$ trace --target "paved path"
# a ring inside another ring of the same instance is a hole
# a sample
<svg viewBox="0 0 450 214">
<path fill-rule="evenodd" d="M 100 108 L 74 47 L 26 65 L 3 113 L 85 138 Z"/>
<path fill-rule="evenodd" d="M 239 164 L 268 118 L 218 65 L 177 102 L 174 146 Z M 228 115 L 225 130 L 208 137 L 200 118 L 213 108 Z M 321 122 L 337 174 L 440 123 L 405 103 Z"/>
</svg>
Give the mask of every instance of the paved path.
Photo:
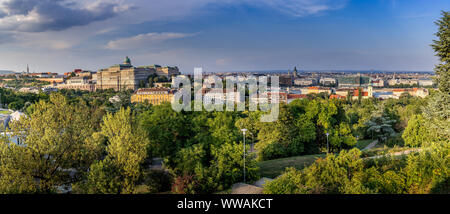
<svg viewBox="0 0 450 214">
<path fill-rule="evenodd" d="M 362 150 L 362 151 L 374 148 L 377 144 L 378 142 L 378 140 L 376 140 L 374 141 L 368 145 L 363 149 Z"/>
<path fill-rule="evenodd" d="M 397 156 L 403 155 L 407 155 L 414 152 L 419 152 L 423 150 L 422 148 L 412 148 L 414 149 L 410 149 L 403 151 L 397 152 L 389 154 L 381 155 L 374 156 L 365 158 L 363 159 L 376 159 L 388 156 L 388 155 Z"/>
</svg>

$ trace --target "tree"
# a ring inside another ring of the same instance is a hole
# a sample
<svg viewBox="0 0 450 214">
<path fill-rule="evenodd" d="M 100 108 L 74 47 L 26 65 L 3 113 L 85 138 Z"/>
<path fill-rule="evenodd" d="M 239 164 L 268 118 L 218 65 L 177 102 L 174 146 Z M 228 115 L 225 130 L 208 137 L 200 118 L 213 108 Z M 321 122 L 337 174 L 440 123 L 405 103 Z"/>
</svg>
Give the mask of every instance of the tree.
<svg viewBox="0 0 450 214">
<path fill-rule="evenodd" d="M 433 40 L 432 46 L 440 60 L 442 62 L 434 68 L 437 76 L 435 79 L 441 92 L 448 94 L 450 93 L 450 34 L 450 12 L 443 11 L 441 19 L 436 22 L 439 28 L 438 32 L 435 34 L 438 38 L 438 40 Z"/>
<path fill-rule="evenodd" d="M 366 124 L 367 128 L 368 126 L 367 133 L 368 135 L 372 134 L 372 138 L 376 138 L 379 142 L 385 142 L 391 136 L 395 133 L 394 129 L 392 128 L 394 121 L 389 119 L 389 118 L 381 116 L 382 117 L 374 117 L 369 121 Z"/>
<path fill-rule="evenodd" d="M 203 144 L 198 144 L 182 149 L 178 152 L 177 165 L 173 171 L 177 176 L 176 182 L 172 189 L 179 193 L 209 193 L 224 190 L 228 188 L 235 183 L 243 180 L 243 171 L 244 167 L 243 152 L 243 145 L 234 142 L 207 146 Z M 245 162 L 246 177 L 247 181 L 255 181 L 258 177 L 258 169 L 255 156 L 251 154 L 247 154 Z"/>
<path fill-rule="evenodd" d="M 191 125 L 186 115 L 182 112 L 174 112 L 170 104 L 166 103 L 161 105 L 153 107 L 152 111 L 146 111 L 140 115 L 140 124 L 146 131 L 148 137 L 151 141 L 151 150 L 149 155 L 164 158 L 168 158 L 170 161 L 165 163 L 171 165 L 171 160 L 181 148 L 184 148 L 190 136 L 190 131 Z"/>
<path fill-rule="evenodd" d="M 233 184 L 239 182 L 243 181 L 243 171 L 244 167 L 243 152 L 243 145 L 236 143 L 228 143 L 218 146 L 214 146 L 211 151 L 214 158 L 210 165 L 210 175 L 213 179 L 214 183 L 217 185 L 216 190 L 224 190 L 229 187 Z M 258 177 L 258 168 L 256 160 L 254 154 L 248 154 L 247 152 L 245 161 L 246 181 L 255 181 Z"/>
<path fill-rule="evenodd" d="M 207 124 L 212 137 L 213 137 L 213 144 L 217 144 L 215 145 L 226 143 L 230 143 L 238 141 L 238 137 L 240 136 L 240 130 L 238 130 L 235 126 L 235 120 L 233 116 L 234 112 L 213 112 L 212 118 L 207 119 Z"/>
<path fill-rule="evenodd" d="M 312 165 L 306 168 L 302 171 L 298 171 L 293 169 L 288 169 L 286 173 L 273 181 L 268 183 L 264 188 L 264 193 L 277 194 L 290 194 L 294 193 L 309 194 L 317 193 L 328 194 L 335 194 L 339 193 L 348 194 L 370 193 L 372 191 L 364 185 L 365 181 L 364 174 L 364 166 L 363 161 L 360 157 L 361 153 L 358 149 L 353 149 L 349 151 L 344 150 L 337 156 L 330 154 L 324 159 L 319 159 Z"/>
<path fill-rule="evenodd" d="M 345 123 L 340 123 L 339 127 L 335 127 L 337 128 L 331 132 L 330 142 L 330 146 L 333 148 L 337 148 L 341 149 L 343 147 L 351 148 L 352 147 L 356 144 L 356 138 L 352 135 L 351 130 L 349 125 Z"/>
<path fill-rule="evenodd" d="M 89 173 L 85 186 L 87 193 L 133 193 L 137 184 L 142 177 L 142 165 L 147 157 L 147 150 L 150 144 L 145 131 L 138 125 L 136 117 L 132 114 L 130 109 L 122 109 L 115 114 L 109 113 L 104 117 L 100 132 L 94 133 L 94 139 L 100 143 L 106 143 L 106 151 L 107 155 L 104 159 L 93 164 Z"/>
<path fill-rule="evenodd" d="M 426 126 L 426 122 L 423 117 L 423 116 L 419 115 L 415 115 L 409 120 L 408 125 L 402 135 L 402 137 L 404 140 L 406 146 L 413 147 L 419 147 L 424 144 L 427 140 L 431 140 L 430 139 L 428 135 L 428 127 Z"/>
<path fill-rule="evenodd" d="M 246 142 L 253 145 L 256 141 L 259 131 L 259 127 L 261 112 L 258 111 L 254 112 L 245 111 L 240 118 L 237 118 L 235 125 L 238 130 L 247 129 L 246 136 Z"/>
<path fill-rule="evenodd" d="M 269 160 L 278 158 L 294 156 L 299 155 L 304 152 L 304 147 L 303 142 L 300 141 L 298 129 L 295 125 L 293 115 L 290 109 L 285 105 L 280 106 L 279 117 L 277 121 L 269 123 L 260 123 L 260 130 L 257 138 L 259 141 L 256 145 L 256 149 L 258 152 L 258 159 L 263 160 Z"/>
<path fill-rule="evenodd" d="M 405 167 L 407 188 L 409 193 L 415 194 L 434 193 L 450 194 L 450 172 L 449 168 L 450 164 L 450 144 L 448 143 L 432 143 L 428 147 L 417 153 L 409 156 L 407 162 L 407 166 Z"/>
<path fill-rule="evenodd" d="M 84 174 L 94 160 L 98 158 L 102 147 L 98 142 L 90 140 L 92 133 L 92 125 L 87 107 L 81 104 L 69 105 L 66 98 L 59 94 L 51 94 L 49 102 L 41 101 L 34 105 L 32 112 L 27 117 L 23 117 L 18 121 L 11 124 L 11 129 L 12 137 L 20 138 L 20 142 L 16 144 L 7 139 L 3 139 L 0 145 L 0 192 L 7 193 L 35 192 L 44 193 L 56 192 L 57 188 L 69 185 L 82 179 Z"/>
</svg>

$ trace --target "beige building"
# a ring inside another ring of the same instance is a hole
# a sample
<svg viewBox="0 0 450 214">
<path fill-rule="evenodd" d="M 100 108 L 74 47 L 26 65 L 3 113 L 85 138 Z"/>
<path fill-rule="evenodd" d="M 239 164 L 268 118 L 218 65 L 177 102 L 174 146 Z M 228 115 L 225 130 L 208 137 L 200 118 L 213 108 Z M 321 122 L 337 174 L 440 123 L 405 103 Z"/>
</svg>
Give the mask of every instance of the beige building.
<svg viewBox="0 0 450 214">
<path fill-rule="evenodd" d="M 171 103 L 174 95 L 175 91 L 168 88 L 141 88 L 136 91 L 131 97 L 131 102 L 134 103 L 143 103 L 147 102 L 150 104 L 155 105 L 159 105 L 166 102 Z"/>
<path fill-rule="evenodd" d="M 66 80 L 66 83 L 64 84 L 60 84 L 55 87 L 58 89 L 70 89 L 88 91 L 94 91 L 96 90 L 96 86 L 94 82 L 86 76 L 78 76 L 74 77 L 69 78 L 71 79 Z"/>
<path fill-rule="evenodd" d="M 159 76 L 165 76 L 170 79 L 172 76 L 180 74 L 178 67 L 162 67 L 158 65 L 147 66 L 133 67 L 129 58 L 127 56 L 123 64 L 114 65 L 109 68 L 100 70 L 93 76 L 93 80 L 96 81 L 96 89 L 113 89 L 117 91 L 122 90 L 136 90 L 140 87 L 145 86 L 148 82 L 148 77 L 153 74 L 157 74 Z"/>
</svg>

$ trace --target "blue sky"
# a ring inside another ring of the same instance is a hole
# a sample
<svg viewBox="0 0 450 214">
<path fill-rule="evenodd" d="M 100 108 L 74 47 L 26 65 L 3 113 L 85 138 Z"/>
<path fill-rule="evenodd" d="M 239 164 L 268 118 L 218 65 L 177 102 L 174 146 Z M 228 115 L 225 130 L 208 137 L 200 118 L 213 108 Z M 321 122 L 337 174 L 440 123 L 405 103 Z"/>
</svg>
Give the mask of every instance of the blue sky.
<svg viewBox="0 0 450 214">
<path fill-rule="evenodd" d="M 450 1 L 446 0 L 245 0 L 81 0 L 0 0 L 0 70 L 10 70 L 23 71 L 29 63 L 32 71 L 66 73 L 75 68 L 95 70 L 121 62 L 125 56 L 129 56 L 135 66 L 152 64 L 177 65 L 184 72 L 192 72 L 194 67 L 201 66 L 208 71 L 227 71 L 291 69 L 296 66 L 303 70 L 398 70 L 431 71 L 438 60 L 430 47 L 437 27 L 433 24 L 440 16 L 440 10 L 450 10 Z"/>
</svg>

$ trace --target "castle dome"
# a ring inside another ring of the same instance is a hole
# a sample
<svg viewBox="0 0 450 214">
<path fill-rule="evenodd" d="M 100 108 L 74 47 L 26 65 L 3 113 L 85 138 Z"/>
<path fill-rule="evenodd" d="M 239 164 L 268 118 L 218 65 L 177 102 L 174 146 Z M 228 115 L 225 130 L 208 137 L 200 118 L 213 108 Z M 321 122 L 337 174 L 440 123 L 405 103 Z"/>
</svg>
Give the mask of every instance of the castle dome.
<svg viewBox="0 0 450 214">
<path fill-rule="evenodd" d="M 131 63 L 131 61 L 129 57 L 127 55 L 124 61 L 124 64 L 126 64 L 130 65 Z"/>
</svg>

